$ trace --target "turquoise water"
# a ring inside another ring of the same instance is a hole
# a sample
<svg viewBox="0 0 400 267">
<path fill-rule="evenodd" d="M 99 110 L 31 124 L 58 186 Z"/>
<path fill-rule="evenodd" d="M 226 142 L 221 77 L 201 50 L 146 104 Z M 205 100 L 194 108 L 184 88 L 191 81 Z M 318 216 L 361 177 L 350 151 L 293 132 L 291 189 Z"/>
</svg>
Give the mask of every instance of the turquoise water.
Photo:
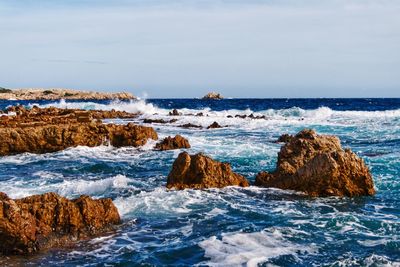
<svg viewBox="0 0 400 267">
<path fill-rule="evenodd" d="M 262 170 L 274 170 L 280 145 L 272 142 L 283 133 L 295 133 L 306 127 L 315 128 L 319 133 L 339 135 L 344 147 L 349 147 L 366 161 L 372 172 L 377 192 L 374 197 L 344 198 L 308 198 L 297 192 L 254 187 L 244 188 L 231 187 L 222 189 L 171 191 L 165 189 L 167 175 L 180 150 L 160 152 L 152 151 L 153 141 L 140 148 L 115 148 L 107 146 L 93 148 L 79 147 L 42 155 L 24 154 L 0 158 L 0 189 L 14 198 L 52 191 L 67 197 L 75 197 L 86 194 L 96 197 L 112 197 L 124 221 L 118 231 L 87 241 L 80 242 L 70 248 L 45 252 L 26 258 L 0 258 L 0 265 L 18 264 L 52 266 L 105 266 L 159 265 L 266 266 L 359 266 L 400 265 L 400 101 L 391 99 L 371 100 L 231 100 L 210 102 L 198 100 L 156 100 L 129 102 L 41 102 L 40 106 L 49 106 L 98 109 L 117 109 L 144 113 L 132 122 L 141 123 L 144 118 L 170 118 L 167 114 L 173 107 L 185 114 L 204 112 L 205 117 L 181 116 L 174 125 L 153 125 L 161 138 L 170 135 L 180 134 L 188 138 L 192 146 L 190 153 L 203 152 L 218 160 L 230 162 L 234 170 L 253 181 L 256 173 Z M 215 121 L 230 127 L 210 130 L 190 130 L 176 127 L 186 122 L 207 126 Z M 265 120 L 227 118 L 227 115 L 252 114 L 265 116 Z M 113 123 L 126 123 L 131 120 L 109 120 Z M 0 102 L 3 108 L 14 102 Z"/>
</svg>

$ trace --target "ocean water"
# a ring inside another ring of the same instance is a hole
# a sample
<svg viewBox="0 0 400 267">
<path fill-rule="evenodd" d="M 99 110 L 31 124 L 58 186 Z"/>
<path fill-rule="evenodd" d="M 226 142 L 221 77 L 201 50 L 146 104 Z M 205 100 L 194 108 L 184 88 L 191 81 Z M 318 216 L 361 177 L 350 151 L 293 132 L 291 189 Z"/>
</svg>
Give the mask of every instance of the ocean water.
<svg viewBox="0 0 400 267">
<path fill-rule="evenodd" d="M 209 266 L 400 266 L 400 99 L 229 99 L 217 101 L 207 101 L 196 99 L 151 99 L 130 102 L 100 101 L 94 102 L 0 101 L 0 108 L 15 104 L 94 109 L 114 109 L 143 113 L 139 118 L 132 120 L 107 120 L 113 123 L 127 123 L 131 121 L 142 124 L 144 118 L 170 118 L 167 113 L 174 108 L 185 114 L 172 124 L 152 124 L 161 138 L 170 135 L 180 134 L 188 138 L 192 146 L 190 153 L 203 152 L 218 160 L 230 162 L 234 171 L 244 175 L 252 182 L 260 170 L 274 170 L 280 145 L 273 142 L 283 133 L 295 133 L 304 128 L 313 128 L 322 134 L 335 134 L 341 138 L 343 146 L 350 148 L 366 161 L 372 172 L 377 192 L 375 196 L 351 198 L 309 198 L 297 192 L 253 187 L 246 188 L 230 187 L 222 189 L 171 191 L 165 189 L 167 175 L 180 150 L 160 152 L 152 150 L 153 141 L 141 148 L 77 147 L 54 153 L 38 155 L 28 153 L 0 158 L 0 190 L 15 198 L 53 191 L 70 198 L 85 194 L 98 198 L 111 196 L 122 217 L 123 223 L 118 230 L 90 240 L 79 242 L 71 247 L 43 252 L 33 256 L 0 258 L 0 265 L 57 266 L 159 266 L 163 265 L 180 266 L 192 265 Z M 215 121 L 228 127 L 220 129 L 183 129 L 176 126 L 187 123 L 207 126 Z M 265 115 L 266 119 L 257 120 L 226 117 L 232 114 Z M 198 117 L 189 115 L 201 112 L 206 116 Z"/>
</svg>

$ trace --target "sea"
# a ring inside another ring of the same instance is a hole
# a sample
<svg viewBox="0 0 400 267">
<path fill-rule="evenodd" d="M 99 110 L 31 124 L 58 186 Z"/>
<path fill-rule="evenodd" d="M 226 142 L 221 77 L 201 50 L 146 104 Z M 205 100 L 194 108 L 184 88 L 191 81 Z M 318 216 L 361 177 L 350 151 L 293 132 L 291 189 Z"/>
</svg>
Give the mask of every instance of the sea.
<svg viewBox="0 0 400 267">
<path fill-rule="evenodd" d="M 231 187 L 220 189 L 174 191 L 166 189 L 167 176 L 175 159 L 182 150 L 154 151 L 155 141 L 149 141 L 145 146 L 116 148 L 111 146 L 89 147 L 76 147 L 57 152 L 37 155 L 29 153 L 0 157 L 0 189 L 14 199 L 52 191 L 71 199 L 84 194 L 97 198 L 112 198 L 120 213 L 123 222 L 117 230 L 92 239 L 78 242 L 65 248 L 56 248 L 30 256 L 0 257 L 0 266 L 400 266 L 400 99 L 233 99 L 213 100 L 191 99 L 146 99 L 130 101 L 0 101 L 0 109 L 17 104 L 31 106 L 109 110 L 113 109 L 141 113 L 139 117 L 127 120 L 117 119 L 103 121 L 107 123 L 125 124 L 131 122 L 142 124 L 145 118 L 170 120 L 169 112 L 175 108 L 182 114 L 175 123 L 168 124 L 144 124 L 155 128 L 161 138 L 178 134 L 187 137 L 192 147 L 186 150 L 191 154 L 202 152 L 217 160 L 230 163 L 234 171 L 243 175 L 252 183 L 258 171 L 274 171 L 281 144 L 273 142 L 283 133 L 294 134 L 305 128 L 315 129 L 319 134 L 337 135 L 341 140 L 342 146 L 351 149 L 365 161 L 372 173 L 377 195 L 365 197 L 343 197 L 311 198 L 294 191 L 252 186 L 247 188 Z M 185 129 L 178 126 L 189 122 L 206 127 L 215 121 L 225 127 L 218 129 Z M 234 115 L 265 116 L 265 119 L 239 118 Z M 192 116 L 200 112 L 205 116 Z"/>
</svg>

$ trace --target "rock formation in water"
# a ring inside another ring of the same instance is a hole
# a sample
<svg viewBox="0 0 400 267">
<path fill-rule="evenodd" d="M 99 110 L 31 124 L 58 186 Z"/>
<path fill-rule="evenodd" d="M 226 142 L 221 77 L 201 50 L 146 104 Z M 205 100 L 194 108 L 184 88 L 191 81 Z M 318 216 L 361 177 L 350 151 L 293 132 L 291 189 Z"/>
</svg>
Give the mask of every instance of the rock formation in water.
<svg viewBox="0 0 400 267">
<path fill-rule="evenodd" d="M 221 124 L 220 126 L 215 120 L 212 124 L 207 127 L 207 129 L 211 129 L 222 128 Z"/>
<path fill-rule="evenodd" d="M 203 98 L 204 99 L 223 99 L 223 97 L 220 93 L 214 92 L 210 92 L 206 94 Z"/>
<path fill-rule="evenodd" d="M 43 153 L 59 151 L 69 147 L 82 146 L 87 146 L 92 147 L 106 144 L 110 144 L 116 147 L 127 146 L 140 146 L 145 144 L 148 139 L 158 140 L 157 134 L 152 127 L 141 126 L 130 123 L 126 125 L 103 124 L 100 118 L 111 118 L 120 117 L 124 118 L 137 116 L 134 114 L 117 111 L 91 111 L 60 109 L 52 108 L 42 109 L 35 107 L 28 111 L 22 107 L 15 108 L 10 108 L 7 116 L 0 116 L 0 135 L 3 139 L 0 143 L 0 156 L 29 152 L 34 153 Z M 10 115 L 10 111 L 16 113 L 14 116 Z"/>
<path fill-rule="evenodd" d="M 124 92 L 116 93 L 111 93 L 88 91 L 84 91 L 69 89 L 52 88 L 46 89 L 42 89 L 40 88 L 36 89 L 30 88 L 25 89 L 3 90 L 0 91 L 0 99 L 4 99 L 6 100 L 10 99 L 17 100 L 49 100 L 70 99 L 93 100 L 109 100 L 116 99 L 125 100 L 136 99 L 131 93 Z"/>
<path fill-rule="evenodd" d="M 165 138 L 160 142 L 156 144 L 155 149 L 158 150 L 171 150 L 183 148 L 189 148 L 191 147 L 188 140 L 180 135 L 176 135 L 175 137 L 171 137 L 169 136 Z"/>
<path fill-rule="evenodd" d="M 168 176 L 167 183 L 167 188 L 173 188 L 181 190 L 187 188 L 201 189 L 206 188 L 220 188 L 228 186 L 240 186 L 245 187 L 249 186 L 249 182 L 243 176 L 233 172 L 229 163 L 223 163 L 216 161 L 211 158 L 200 153 L 195 155 L 190 155 L 186 152 L 181 152 L 173 164 L 172 169 Z"/>
<path fill-rule="evenodd" d="M 278 161 L 276 170 L 272 173 L 260 172 L 256 177 L 255 185 L 266 187 L 273 187 L 301 191 L 311 196 L 353 196 L 372 195 L 375 193 L 373 180 L 368 168 L 360 157 L 348 149 L 343 150 L 341 146 L 340 141 L 336 136 L 318 135 L 312 130 L 305 129 L 292 137 L 285 136 L 280 139 L 286 142 L 278 154 Z"/>
<path fill-rule="evenodd" d="M 5 194 L 0 191 L 0 249 L 2 253 L 6 255 L 13 254 L 27 254 L 36 252 L 42 249 L 65 246 L 69 242 L 98 235 L 113 228 L 113 225 L 120 224 L 120 217 L 117 209 L 114 205 L 111 199 L 101 199 L 95 200 L 87 196 L 82 196 L 73 200 L 69 200 L 54 193 L 48 193 L 40 195 L 36 195 L 16 200 L 11 199 Z"/>
</svg>

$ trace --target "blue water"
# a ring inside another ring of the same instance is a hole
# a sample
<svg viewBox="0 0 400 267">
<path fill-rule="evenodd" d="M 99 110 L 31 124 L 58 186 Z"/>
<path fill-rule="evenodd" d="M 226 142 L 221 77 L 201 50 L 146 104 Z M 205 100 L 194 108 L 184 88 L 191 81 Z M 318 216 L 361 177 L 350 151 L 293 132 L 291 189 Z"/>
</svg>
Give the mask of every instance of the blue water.
<svg viewBox="0 0 400 267">
<path fill-rule="evenodd" d="M 345 198 L 308 198 L 296 192 L 253 187 L 245 188 L 230 187 L 225 189 L 169 191 L 165 189 L 166 179 L 172 164 L 180 151 L 152 152 L 153 141 L 140 148 L 116 148 L 105 146 L 93 148 L 79 147 L 42 155 L 24 154 L 0 158 L 0 189 L 15 198 L 51 191 L 70 198 L 85 194 L 95 197 L 112 197 L 124 221 L 118 231 L 87 241 L 79 242 L 71 248 L 44 252 L 31 257 L 0 258 L 0 265 L 15 264 L 54 266 L 104 266 L 160 265 L 267 266 L 271 265 L 284 266 L 385 266 L 400 265 L 400 99 L 229 99 L 217 101 L 178 99 L 152 99 L 145 101 L 123 102 L 98 101 L 94 102 L 60 102 L 36 101 L 38 105 L 92 109 L 115 109 L 143 113 L 139 118 L 132 120 L 109 120 L 114 123 L 141 122 L 145 118 L 171 118 L 166 114 L 175 107 L 184 114 L 176 123 L 169 125 L 153 124 L 161 138 L 170 135 L 180 134 L 188 138 L 192 146 L 190 153 L 203 152 L 218 160 L 230 162 L 234 170 L 253 181 L 256 173 L 262 170 L 274 170 L 280 145 L 272 142 L 283 133 L 295 133 L 308 126 L 323 134 L 334 134 L 340 137 L 344 147 L 349 147 L 365 160 L 373 175 L 377 193 L 374 197 Z M 176 126 L 189 122 L 205 126 L 215 121 L 230 127 L 210 130 L 183 129 Z M 265 120 L 226 118 L 230 115 L 251 114 L 267 116 Z M 0 109 L 17 102 L 31 107 L 33 101 L 0 101 Z M 207 116 L 197 117 L 188 115 L 202 112 Z"/>
</svg>

